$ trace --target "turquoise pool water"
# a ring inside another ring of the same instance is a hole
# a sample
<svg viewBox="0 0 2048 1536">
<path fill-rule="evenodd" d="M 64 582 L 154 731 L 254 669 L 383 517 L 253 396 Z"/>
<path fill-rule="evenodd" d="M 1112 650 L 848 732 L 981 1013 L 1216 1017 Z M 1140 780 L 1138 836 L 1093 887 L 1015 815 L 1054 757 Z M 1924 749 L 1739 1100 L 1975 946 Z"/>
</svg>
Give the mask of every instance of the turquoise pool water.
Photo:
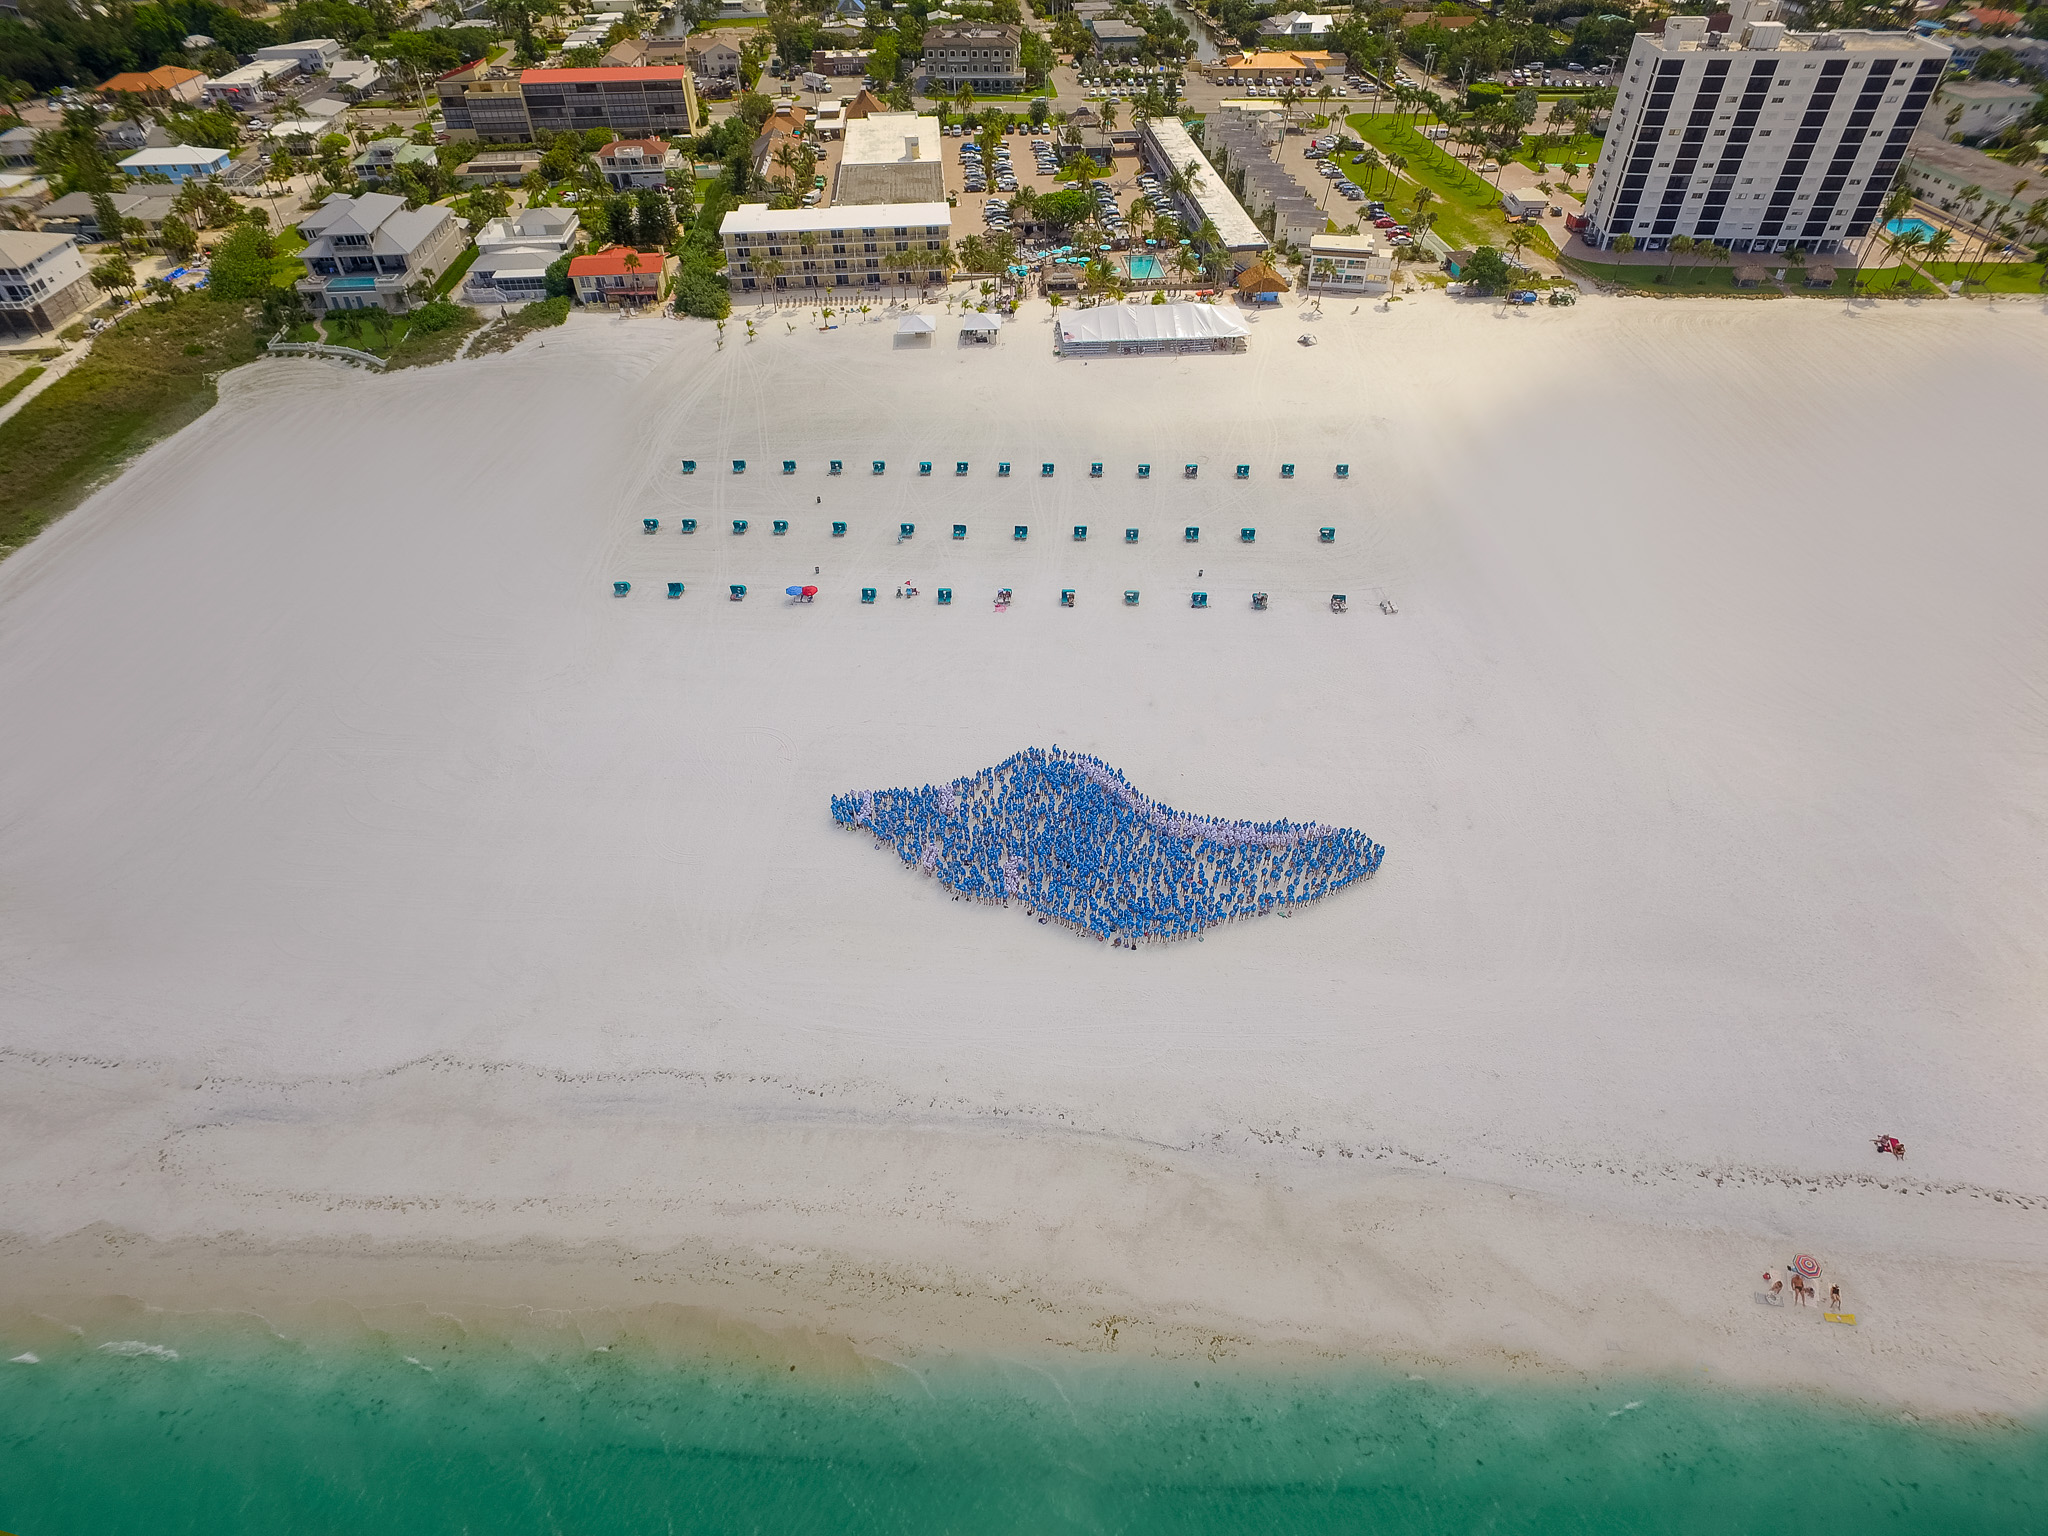
<svg viewBox="0 0 2048 1536">
<path fill-rule="evenodd" d="M 1153 256 L 1138 255 L 1130 258 L 1128 263 L 1130 275 L 1133 279 L 1146 281 L 1155 280 L 1163 275 L 1163 267 L 1159 260 Z"/>
<path fill-rule="evenodd" d="M 1921 218 L 1899 218 L 1888 222 L 1885 227 L 1887 233 L 1894 235 L 1917 234 L 1923 239 L 1931 237 L 1936 231 L 1936 227 Z"/>
<path fill-rule="evenodd" d="M 0 1528 L 27 1536 L 245 1536 L 374 1531 L 383 1536 L 729 1533 L 1174 1533 L 1683 1533 L 1899 1531 L 2012 1533 L 2048 1530 L 2048 1438 L 2039 1427 L 1942 1429 L 1780 1397 L 1728 1394 L 1646 1379 L 1575 1387 L 1484 1386 L 1361 1373 L 1290 1379 L 1203 1368 L 959 1361 L 925 1372 L 885 1366 L 829 1384 L 774 1368 L 681 1367 L 628 1347 L 547 1357 L 502 1344 L 363 1344 L 321 1353 L 254 1330 L 221 1340 L 171 1339 L 152 1331 L 115 1354 L 81 1345 L 35 1364 L 0 1362 Z"/>
</svg>

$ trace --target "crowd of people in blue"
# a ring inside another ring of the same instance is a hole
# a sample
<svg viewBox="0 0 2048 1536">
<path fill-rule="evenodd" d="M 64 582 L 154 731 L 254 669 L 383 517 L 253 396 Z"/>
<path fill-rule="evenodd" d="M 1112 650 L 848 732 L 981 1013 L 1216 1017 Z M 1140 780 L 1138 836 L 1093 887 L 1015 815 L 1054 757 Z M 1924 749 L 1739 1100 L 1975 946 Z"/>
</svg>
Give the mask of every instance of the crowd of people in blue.
<svg viewBox="0 0 2048 1536">
<path fill-rule="evenodd" d="M 832 813 L 840 824 L 861 828 L 968 899 L 990 902 L 1020 901 L 1043 918 L 1105 941 L 1130 944 L 1188 938 L 1214 925 L 1292 908 L 1374 874 L 1386 850 L 1359 831 L 1314 824 L 1228 820 L 1185 814 L 1139 794 L 1123 775 L 1096 757 L 1054 748 L 1023 750 L 991 769 L 941 785 L 835 795 Z"/>
</svg>

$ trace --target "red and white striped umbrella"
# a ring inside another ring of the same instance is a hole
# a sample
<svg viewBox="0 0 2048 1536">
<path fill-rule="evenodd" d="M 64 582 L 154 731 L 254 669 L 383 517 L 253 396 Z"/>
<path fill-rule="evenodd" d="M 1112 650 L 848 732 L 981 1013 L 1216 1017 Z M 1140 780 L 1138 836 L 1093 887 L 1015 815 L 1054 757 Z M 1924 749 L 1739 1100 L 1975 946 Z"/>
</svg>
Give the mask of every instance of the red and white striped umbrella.
<svg viewBox="0 0 2048 1536">
<path fill-rule="evenodd" d="M 1805 1254 L 1800 1254 L 1795 1256 L 1794 1264 L 1800 1274 L 1809 1279 L 1816 1278 L 1820 1272 L 1820 1265 L 1812 1256 Z"/>
</svg>

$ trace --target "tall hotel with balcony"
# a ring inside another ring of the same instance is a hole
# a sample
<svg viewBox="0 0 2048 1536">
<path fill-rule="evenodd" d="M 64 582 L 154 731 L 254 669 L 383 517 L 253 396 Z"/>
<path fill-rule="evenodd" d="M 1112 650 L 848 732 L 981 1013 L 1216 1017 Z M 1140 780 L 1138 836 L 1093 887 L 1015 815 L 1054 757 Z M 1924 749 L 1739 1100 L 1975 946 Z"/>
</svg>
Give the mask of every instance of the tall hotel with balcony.
<svg viewBox="0 0 2048 1536">
<path fill-rule="evenodd" d="M 1643 250 L 1663 250 L 1678 235 L 1710 240 L 1733 251 L 1833 253 L 1870 232 L 1940 79 L 1950 50 L 1917 34 L 1862 31 L 1792 32 L 1771 16 L 1771 0 L 1737 0 L 1732 14 L 1669 18 L 1662 33 L 1636 36 L 1586 202 L 1584 239 L 1602 249 L 1626 234 Z"/>
</svg>

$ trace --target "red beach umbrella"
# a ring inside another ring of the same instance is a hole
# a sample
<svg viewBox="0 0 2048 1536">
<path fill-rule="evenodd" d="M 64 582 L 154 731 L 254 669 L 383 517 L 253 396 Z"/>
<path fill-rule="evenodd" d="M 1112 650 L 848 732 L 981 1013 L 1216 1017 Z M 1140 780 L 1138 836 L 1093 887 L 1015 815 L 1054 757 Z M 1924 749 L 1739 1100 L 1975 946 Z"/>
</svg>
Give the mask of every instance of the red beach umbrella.
<svg viewBox="0 0 2048 1536">
<path fill-rule="evenodd" d="M 1818 1277 L 1820 1271 L 1820 1265 L 1812 1256 L 1805 1254 L 1800 1254 L 1795 1256 L 1794 1264 L 1800 1274 L 1810 1279 Z"/>
<path fill-rule="evenodd" d="M 801 590 L 801 595 L 806 598 L 815 597 L 820 589 L 814 585 L 806 585 Z"/>
</svg>

